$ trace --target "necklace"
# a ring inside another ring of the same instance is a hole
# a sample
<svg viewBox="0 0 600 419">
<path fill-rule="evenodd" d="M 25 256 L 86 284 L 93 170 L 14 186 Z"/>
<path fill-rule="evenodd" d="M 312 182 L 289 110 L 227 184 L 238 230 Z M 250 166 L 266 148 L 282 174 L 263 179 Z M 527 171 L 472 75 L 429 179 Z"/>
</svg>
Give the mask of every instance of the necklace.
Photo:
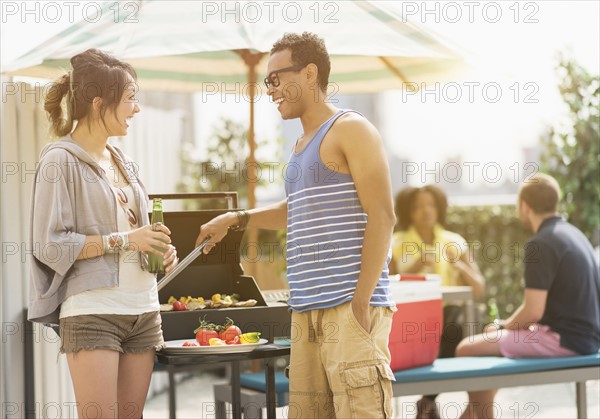
<svg viewBox="0 0 600 419">
<path fill-rule="evenodd" d="M 121 207 L 124 212 L 125 216 L 129 223 L 132 229 L 137 227 L 138 221 L 137 217 L 135 213 L 129 205 L 129 200 L 123 188 L 112 186 L 111 188 L 116 196 L 117 200 Z"/>
</svg>

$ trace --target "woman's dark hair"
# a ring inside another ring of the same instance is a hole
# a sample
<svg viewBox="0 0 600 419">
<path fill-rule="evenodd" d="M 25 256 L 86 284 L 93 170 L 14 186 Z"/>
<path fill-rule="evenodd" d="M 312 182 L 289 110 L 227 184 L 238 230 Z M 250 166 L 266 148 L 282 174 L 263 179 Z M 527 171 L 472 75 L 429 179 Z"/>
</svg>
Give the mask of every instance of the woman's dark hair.
<svg viewBox="0 0 600 419">
<path fill-rule="evenodd" d="M 431 193 L 434 198 L 437 212 L 437 222 L 445 227 L 447 207 L 447 198 L 442 189 L 434 185 L 427 185 L 420 188 L 410 187 L 403 189 L 396 195 L 395 204 L 395 209 L 397 221 L 397 230 L 405 230 L 409 228 L 412 222 L 411 219 L 411 212 L 417 197 L 418 193 L 425 192 Z"/>
<path fill-rule="evenodd" d="M 291 33 L 285 33 L 282 38 L 275 42 L 270 52 L 271 54 L 288 49 L 291 51 L 291 58 L 294 65 L 307 65 L 312 63 L 316 65 L 318 69 L 318 82 L 320 90 L 326 93 L 331 68 L 330 59 L 323 39 L 312 33 L 306 31 L 301 34 Z"/>
<path fill-rule="evenodd" d="M 102 101 L 100 116 L 103 122 L 106 110 L 116 108 L 120 102 L 126 86 L 130 83 L 129 76 L 135 81 L 137 77 L 136 73 L 132 66 L 119 60 L 104 52 L 97 49 L 89 49 L 71 58 L 72 71 L 58 78 L 50 87 L 45 98 L 44 108 L 48 114 L 51 125 L 52 134 L 61 137 L 70 133 L 73 129 L 74 121 L 79 121 L 88 117 L 94 98 L 99 97 Z M 64 115 L 62 102 L 66 95 L 66 116 Z"/>
</svg>

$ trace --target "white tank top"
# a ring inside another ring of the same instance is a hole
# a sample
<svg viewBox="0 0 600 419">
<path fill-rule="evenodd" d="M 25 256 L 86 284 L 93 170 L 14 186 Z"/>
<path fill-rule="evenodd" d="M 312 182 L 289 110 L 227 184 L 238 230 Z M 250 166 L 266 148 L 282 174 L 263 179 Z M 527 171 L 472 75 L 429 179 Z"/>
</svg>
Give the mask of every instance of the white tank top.
<svg viewBox="0 0 600 419">
<path fill-rule="evenodd" d="M 138 251 L 126 251 L 119 254 L 119 275 L 117 287 L 101 288 L 85 291 L 67 298 L 61 305 L 60 318 L 70 317 L 79 315 L 102 314 L 136 315 L 159 310 L 157 283 L 155 275 L 141 269 Z M 132 230 L 125 212 L 120 202 L 114 193 L 115 202 L 118 208 L 117 214 L 118 232 L 126 232 Z M 131 205 L 135 202 L 131 184 L 121 188 L 128 198 L 128 206 L 135 212 L 139 221 L 139 209 Z"/>
</svg>

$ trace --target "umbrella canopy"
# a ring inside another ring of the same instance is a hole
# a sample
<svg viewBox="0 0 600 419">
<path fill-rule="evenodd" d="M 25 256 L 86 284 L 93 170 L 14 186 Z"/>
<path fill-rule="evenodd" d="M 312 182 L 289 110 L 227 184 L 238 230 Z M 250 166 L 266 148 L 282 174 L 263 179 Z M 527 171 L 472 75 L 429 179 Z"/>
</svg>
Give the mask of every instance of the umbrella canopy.
<svg viewBox="0 0 600 419">
<path fill-rule="evenodd" d="M 69 58 L 89 48 L 100 48 L 132 64 L 138 74 L 138 83 L 141 90 L 234 92 L 248 97 L 250 105 L 248 179 L 255 179 L 254 102 L 257 96 L 266 93 L 265 87 L 257 82 L 259 74 L 265 75 L 267 54 L 276 40 L 285 32 L 313 32 L 324 38 L 332 63 L 330 93 L 361 93 L 403 88 L 416 90 L 424 83 L 443 81 L 464 70 L 464 59 L 438 38 L 404 19 L 394 1 L 296 2 L 238 2 L 138 0 L 125 2 L 106 2 L 98 10 L 1 69 L 4 74 L 54 79 L 70 69 Z M 248 182 L 249 208 L 255 207 L 255 183 Z"/>
<path fill-rule="evenodd" d="M 2 69 L 4 74 L 54 78 L 70 67 L 68 61 L 70 57 L 91 47 L 105 50 L 131 63 L 138 71 L 140 88 L 146 90 L 189 91 L 224 89 L 232 91 L 248 81 L 248 66 L 254 62 L 257 74 L 264 74 L 267 60 L 263 58 L 277 39 L 285 32 L 312 31 L 324 38 L 332 59 L 331 81 L 339 93 L 374 92 L 403 87 L 403 82 L 420 84 L 438 81 L 463 68 L 462 57 L 434 36 L 403 18 L 394 2 L 345 1 L 341 2 L 232 2 L 140 0 L 134 2 L 124 2 L 118 9 L 113 2 L 107 2 L 91 17 L 87 17 L 51 38 Z M 239 49 L 249 52 L 245 60 L 240 60 Z M 257 94 L 264 93 L 264 88 L 258 85 Z"/>
</svg>

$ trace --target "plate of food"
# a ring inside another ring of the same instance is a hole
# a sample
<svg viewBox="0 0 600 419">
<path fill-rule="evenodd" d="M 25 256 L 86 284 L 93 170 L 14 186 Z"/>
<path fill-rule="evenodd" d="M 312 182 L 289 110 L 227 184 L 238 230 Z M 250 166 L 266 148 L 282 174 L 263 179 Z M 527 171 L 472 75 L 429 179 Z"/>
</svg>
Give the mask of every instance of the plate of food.
<svg viewBox="0 0 600 419">
<path fill-rule="evenodd" d="M 228 318 L 224 324 L 215 324 L 202 319 L 198 327 L 193 331 L 194 337 L 187 339 L 166 341 L 166 347 L 161 350 L 166 353 L 182 354 L 197 353 L 236 353 L 249 352 L 268 342 L 267 339 L 260 339 L 261 332 L 248 332 L 244 333 L 239 327 L 235 325 L 232 319 Z"/>
<path fill-rule="evenodd" d="M 238 353 L 249 352 L 268 342 L 267 339 L 260 339 L 255 343 L 222 344 L 217 345 L 201 346 L 196 340 L 192 338 L 193 339 L 176 340 L 164 342 L 167 346 L 161 352 L 173 354 L 195 354 L 200 353 L 204 354 L 217 353 Z"/>
</svg>

